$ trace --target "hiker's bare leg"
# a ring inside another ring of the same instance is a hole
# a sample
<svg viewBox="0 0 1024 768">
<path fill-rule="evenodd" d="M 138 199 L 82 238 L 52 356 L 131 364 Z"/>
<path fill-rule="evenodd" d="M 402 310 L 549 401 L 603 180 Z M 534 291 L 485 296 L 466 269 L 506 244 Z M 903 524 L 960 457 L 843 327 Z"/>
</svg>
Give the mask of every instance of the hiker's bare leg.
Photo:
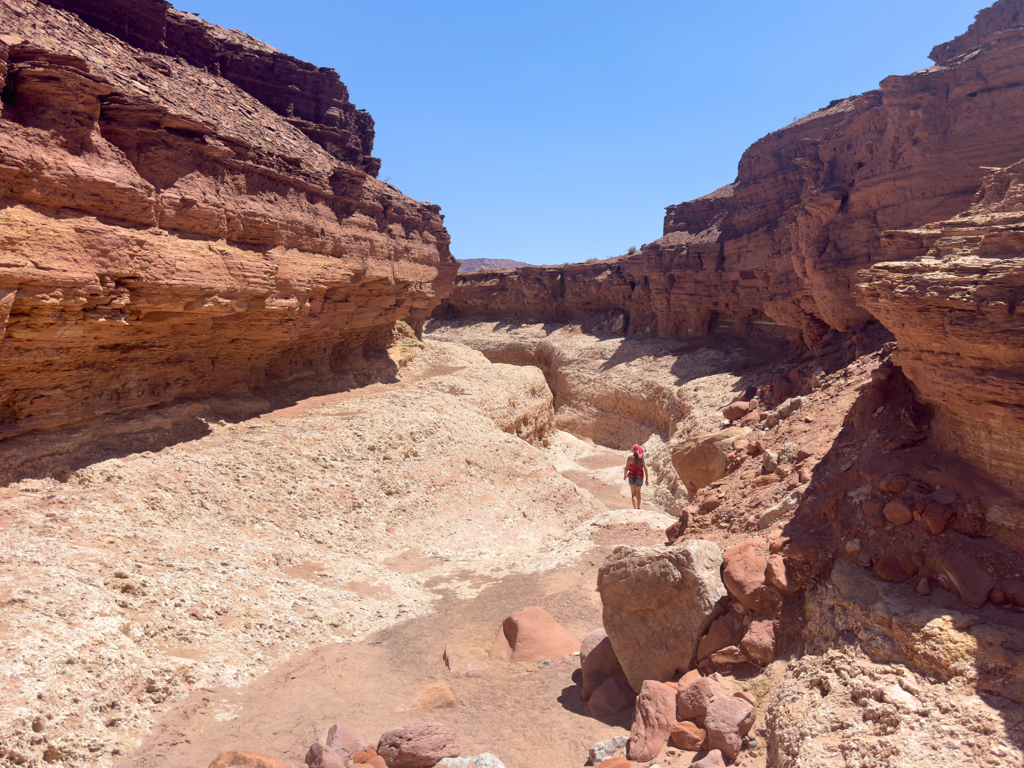
<svg viewBox="0 0 1024 768">
<path fill-rule="evenodd" d="M 638 486 L 630 484 L 631 494 L 631 502 L 634 509 L 639 509 L 640 489 Z"/>
</svg>

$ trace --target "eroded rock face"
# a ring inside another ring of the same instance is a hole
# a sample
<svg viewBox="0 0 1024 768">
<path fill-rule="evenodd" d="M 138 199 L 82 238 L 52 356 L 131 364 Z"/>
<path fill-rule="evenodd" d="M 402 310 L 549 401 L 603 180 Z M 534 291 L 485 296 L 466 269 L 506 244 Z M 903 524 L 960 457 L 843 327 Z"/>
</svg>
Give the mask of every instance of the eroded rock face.
<svg viewBox="0 0 1024 768">
<path fill-rule="evenodd" d="M 690 539 L 666 551 L 651 550 L 629 547 L 617 547 L 599 571 L 598 586 L 603 605 L 603 624 L 624 672 L 632 687 L 639 692 L 645 680 L 665 681 L 689 670 L 694 660 L 698 643 L 719 611 L 727 592 L 721 580 L 722 552 L 714 542 Z"/>
<path fill-rule="evenodd" d="M 1021 425 L 1024 421 L 1024 315 L 1019 309 L 1024 292 L 1024 185 L 1024 161 L 989 173 L 972 207 L 952 219 L 917 229 L 885 232 L 882 241 L 886 260 L 860 274 L 859 301 L 894 332 L 899 343 L 898 360 L 923 400 L 936 410 L 932 427 L 943 446 L 978 466 L 1018 493 L 1024 492 L 1024 453 L 1020 449 Z M 1024 524 L 1019 512 L 1007 507 L 999 512 L 996 525 L 1020 529 Z"/>
<path fill-rule="evenodd" d="M 182 398 L 243 390 L 300 377 L 344 377 L 367 353 L 387 347 L 390 325 L 404 317 L 414 324 L 426 317 L 450 284 L 456 269 L 438 207 L 414 202 L 373 177 L 372 120 L 348 102 L 346 89 L 333 73 L 287 57 L 245 35 L 213 27 L 162 2 L 65 0 L 70 13 L 33 0 L 3 0 L 0 4 L 0 73 L 6 84 L 0 143 L 4 257 L 0 265 L 0 438 L 28 431 L 43 430 Z"/>
</svg>

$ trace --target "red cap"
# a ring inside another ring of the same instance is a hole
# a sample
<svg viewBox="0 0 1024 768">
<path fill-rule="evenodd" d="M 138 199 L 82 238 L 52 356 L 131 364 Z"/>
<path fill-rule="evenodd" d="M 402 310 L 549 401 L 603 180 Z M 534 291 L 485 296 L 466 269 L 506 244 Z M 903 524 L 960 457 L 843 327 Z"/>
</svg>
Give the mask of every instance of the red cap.
<svg viewBox="0 0 1024 768">
<path fill-rule="evenodd" d="M 643 459 L 644 453 L 644 449 L 639 445 L 633 445 L 633 452 L 637 454 L 640 459 Z"/>
</svg>

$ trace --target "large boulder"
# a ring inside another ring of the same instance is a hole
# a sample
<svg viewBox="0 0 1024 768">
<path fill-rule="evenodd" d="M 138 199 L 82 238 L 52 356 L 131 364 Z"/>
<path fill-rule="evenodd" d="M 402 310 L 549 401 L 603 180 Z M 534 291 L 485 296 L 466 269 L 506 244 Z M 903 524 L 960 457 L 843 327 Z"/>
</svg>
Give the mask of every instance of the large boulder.
<svg viewBox="0 0 1024 768">
<path fill-rule="evenodd" d="M 642 762 L 651 760 L 659 754 L 665 745 L 676 721 L 676 691 L 674 687 L 652 680 L 645 680 L 637 700 L 628 748 L 628 756 L 630 760 Z"/>
<path fill-rule="evenodd" d="M 460 756 L 461 749 L 450 729 L 443 723 L 419 723 L 396 728 L 385 732 L 380 738 L 376 751 L 386 762 L 389 768 L 431 768 L 444 758 Z"/>
<path fill-rule="evenodd" d="M 693 539 L 667 550 L 617 547 L 598 572 L 598 588 L 603 602 L 603 623 L 624 672 L 634 690 L 639 691 L 645 680 L 666 681 L 688 671 L 693 664 L 698 643 L 720 611 L 727 593 L 721 579 L 722 551 L 715 542 Z"/>
<path fill-rule="evenodd" d="M 568 656 L 580 651 L 581 647 L 580 641 L 572 635 L 544 610 L 538 606 L 531 606 L 508 617 L 503 621 L 491 649 L 491 657 L 511 662 L 529 662 Z"/>
<path fill-rule="evenodd" d="M 680 478 L 686 486 L 691 498 L 699 489 L 726 476 L 727 456 L 732 451 L 737 440 L 751 432 L 750 427 L 731 427 L 717 432 L 696 434 L 686 439 L 677 451 L 672 454 L 672 464 Z"/>
</svg>

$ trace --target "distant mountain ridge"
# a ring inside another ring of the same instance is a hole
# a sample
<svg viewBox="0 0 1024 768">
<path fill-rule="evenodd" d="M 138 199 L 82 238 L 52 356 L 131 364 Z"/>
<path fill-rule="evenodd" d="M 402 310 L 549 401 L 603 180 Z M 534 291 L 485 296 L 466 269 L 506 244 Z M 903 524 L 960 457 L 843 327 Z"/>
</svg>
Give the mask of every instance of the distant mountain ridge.
<svg viewBox="0 0 1024 768">
<path fill-rule="evenodd" d="M 512 270 L 521 267 L 530 266 L 529 263 L 507 259 L 496 259 L 477 258 L 469 259 L 459 260 L 460 265 L 458 273 L 470 273 L 478 271 L 482 266 L 486 271 L 499 270 Z"/>
</svg>

